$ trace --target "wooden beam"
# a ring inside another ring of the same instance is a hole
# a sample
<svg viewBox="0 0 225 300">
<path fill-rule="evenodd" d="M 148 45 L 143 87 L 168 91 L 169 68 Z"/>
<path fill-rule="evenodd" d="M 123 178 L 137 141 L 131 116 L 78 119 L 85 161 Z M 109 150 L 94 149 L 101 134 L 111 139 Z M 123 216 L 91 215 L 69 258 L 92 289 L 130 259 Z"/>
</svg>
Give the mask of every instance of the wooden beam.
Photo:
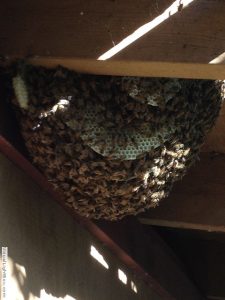
<svg viewBox="0 0 225 300">
<path fill-rule="evenodd" d="M 176 183 L 169 197 L 160 203 L 159 207 L 150 210 L 146 213 L 140 216 L 141 223 L 152 225 L 173 227 L 195 229 L 211 231 L 225 232 L 225 154 L 218 154 L 202 153 L 200 160 L 181 181 Z"/>
<path fill-rule="evenodd" d="M 146 76 L 159 76 L 193 78 L 225 79 L 224 51 L 225 47 L 225 2 L 220 0 L 192 0 L 189 5 L 185 6 L 188 1 L 158 0 L 149 0 L 135 1 L 127 0 L 121 1 L 89 0 L 76 2 L 69 0 L 62 1 L 44 0 L 36 1 L 20 0 L 22 1 L 3 0 L 1 4 L 0 19 L 0 54 L 9 58 L 33 56 L 32 62 L 48 66 L 59 64 L 80 71 L 101 74 Z M 149 28 L 146 33 L 105 62 L 97 61 L 98 57 L 119 43 L 146 23 Z M 157 26 L 154 25 L 158 16 L 164 16 Z M 175 13 L 172 9 L 167 10 L 174 3 L 176 9 Z M 212 60 L 215 64 L 209 64 Z"/>
<path fill-rule="evenodd" d="M 225 79 L 225 65 L 215 65 L 195 63 L 166 62 L 156 61 L 135 61 L 123 60 L 101 61 L 93 59 L 59 58 L 51 58 L 53 57 L 46 58 L 40 57 L 38 58 L 33 58 L 28 60 L 31 64 L 44 66 L 53 68 L 60 65 L 78 72 L 102 75 L 128 76 L 151 77 L 160 77 L 183 78 L 206 79 Z"/>
</svg>

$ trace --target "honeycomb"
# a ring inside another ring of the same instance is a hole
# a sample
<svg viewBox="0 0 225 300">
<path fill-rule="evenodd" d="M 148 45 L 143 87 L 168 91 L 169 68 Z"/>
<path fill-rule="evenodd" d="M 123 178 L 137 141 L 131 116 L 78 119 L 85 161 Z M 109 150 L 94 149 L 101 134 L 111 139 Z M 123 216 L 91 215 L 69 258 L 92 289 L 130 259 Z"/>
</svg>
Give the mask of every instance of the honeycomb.
<svg viewBox="0 0 225 300">
<path fill-rule="evenodd" d="M 168 127 L 163 127 L 159 130 L 153 133 L 149 126 L 145 125 L 141 131 L 135 130 L 130 130 L 125 128 L 122 132 L 115 128 L 108 129 L 104 127 L 104 120 L 99 123 L 98 114 L 94 106 L 89 105 L 86 109 L 84 113 L 84 129 L 81 135 L 82 140 L 90 147 L 96 152 L 106 157 L 110 156 L 110 157 L 115 159 L 134 160 L 141 155 L 149 152 L 157 148 L 162 144 L 166 142 L 174 131 L 175 130 L 172 125 Z M 105 141 L 103 148 L 99 142 L 99 136 L 101 140 Z M 124 140 L 126 141 L 124 144 Z"/>
</svg>

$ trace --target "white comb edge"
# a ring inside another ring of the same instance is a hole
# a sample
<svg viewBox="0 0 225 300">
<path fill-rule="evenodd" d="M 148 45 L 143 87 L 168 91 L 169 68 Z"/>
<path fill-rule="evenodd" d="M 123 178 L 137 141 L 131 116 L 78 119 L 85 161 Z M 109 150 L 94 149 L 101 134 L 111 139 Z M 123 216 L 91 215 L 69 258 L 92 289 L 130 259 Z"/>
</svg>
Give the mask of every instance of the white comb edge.
<svg viewBox="0 0 225 300">
<path fill-rule="evenodd" d="M 20 75 L 18 75 L 12 79 L 13 86 L 16 97 L 19 104 L 21 108 L 26 109 L 28 108 L 28 93 L 26 85 L 24 81 Z"/>
</svg>

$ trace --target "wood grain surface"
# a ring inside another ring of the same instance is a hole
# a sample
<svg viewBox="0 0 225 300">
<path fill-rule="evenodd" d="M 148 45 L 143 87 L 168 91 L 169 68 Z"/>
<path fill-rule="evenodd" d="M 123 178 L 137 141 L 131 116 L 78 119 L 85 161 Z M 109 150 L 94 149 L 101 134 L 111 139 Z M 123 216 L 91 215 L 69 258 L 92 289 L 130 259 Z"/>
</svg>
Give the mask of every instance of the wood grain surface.
<svg viewBox="0 0 225 300">
<path fill-rule="evenodd" d="M 0 54 L 9 58 L 18 57 L 28 57 L 32 56 L 37 64 L 53 65 L 58 63 L 80 71 L 105 74 L 155 76 L 225 79 L 224 53 L 225 49 L 225 2 L 221 0 L 193 0 L 187 7 L 181 5 L 186 1 L 177 2 L 177 12 L 169 17 L 165 20 L 110 59 L 110 62 L 98 62 L 97 58 L 142 26 L 154 20 L 164 12 L 175 1 L 169 0 L 143 0 L 139 1 L 123 0 L 74 1 L 70 0 L 47 1 L 43 0 L 38 1 L 20 0 L 22 1 L 5 0 L 1 1 L 0 19 Z M 209 64 L 213 60 L 215 64 Z"/>
</svg>

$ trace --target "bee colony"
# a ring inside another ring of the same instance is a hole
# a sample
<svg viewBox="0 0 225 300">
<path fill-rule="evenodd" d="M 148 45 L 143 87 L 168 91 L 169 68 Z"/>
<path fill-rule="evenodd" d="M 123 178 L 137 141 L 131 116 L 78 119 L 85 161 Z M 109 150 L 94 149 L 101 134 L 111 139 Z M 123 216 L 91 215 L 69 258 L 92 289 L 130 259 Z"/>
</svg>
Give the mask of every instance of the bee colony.
<svg viewBox="0 0 225 300">
<path fill-rule="evenodd" d="M 12 84 L 14 91 L 14 98 L 12 102 L 18 118 L 24 140 L 33 162 L 54 186 L 62 191 L 66 205 L 83 216 L 96 219 L 101 218 L 112 220 L 119 219 L 127 215 L 134 215 L 157 205 L 159 201 L 167 196 L 171 189 L 174 182 L 183 177 L 187 169 L 197 160 L 199 151 L 206 134 L 213 125 L 218 115 L 222 99 L 222 83 L 208 80 L 193 80 L 158 78 L 145 78 L 106 76 L 79 74 L 61 67 L 54 69 L 46 69 L 42 67 L 36 67 L 25 64 L 19 64 L 12 72 Z"/>
</svg>

